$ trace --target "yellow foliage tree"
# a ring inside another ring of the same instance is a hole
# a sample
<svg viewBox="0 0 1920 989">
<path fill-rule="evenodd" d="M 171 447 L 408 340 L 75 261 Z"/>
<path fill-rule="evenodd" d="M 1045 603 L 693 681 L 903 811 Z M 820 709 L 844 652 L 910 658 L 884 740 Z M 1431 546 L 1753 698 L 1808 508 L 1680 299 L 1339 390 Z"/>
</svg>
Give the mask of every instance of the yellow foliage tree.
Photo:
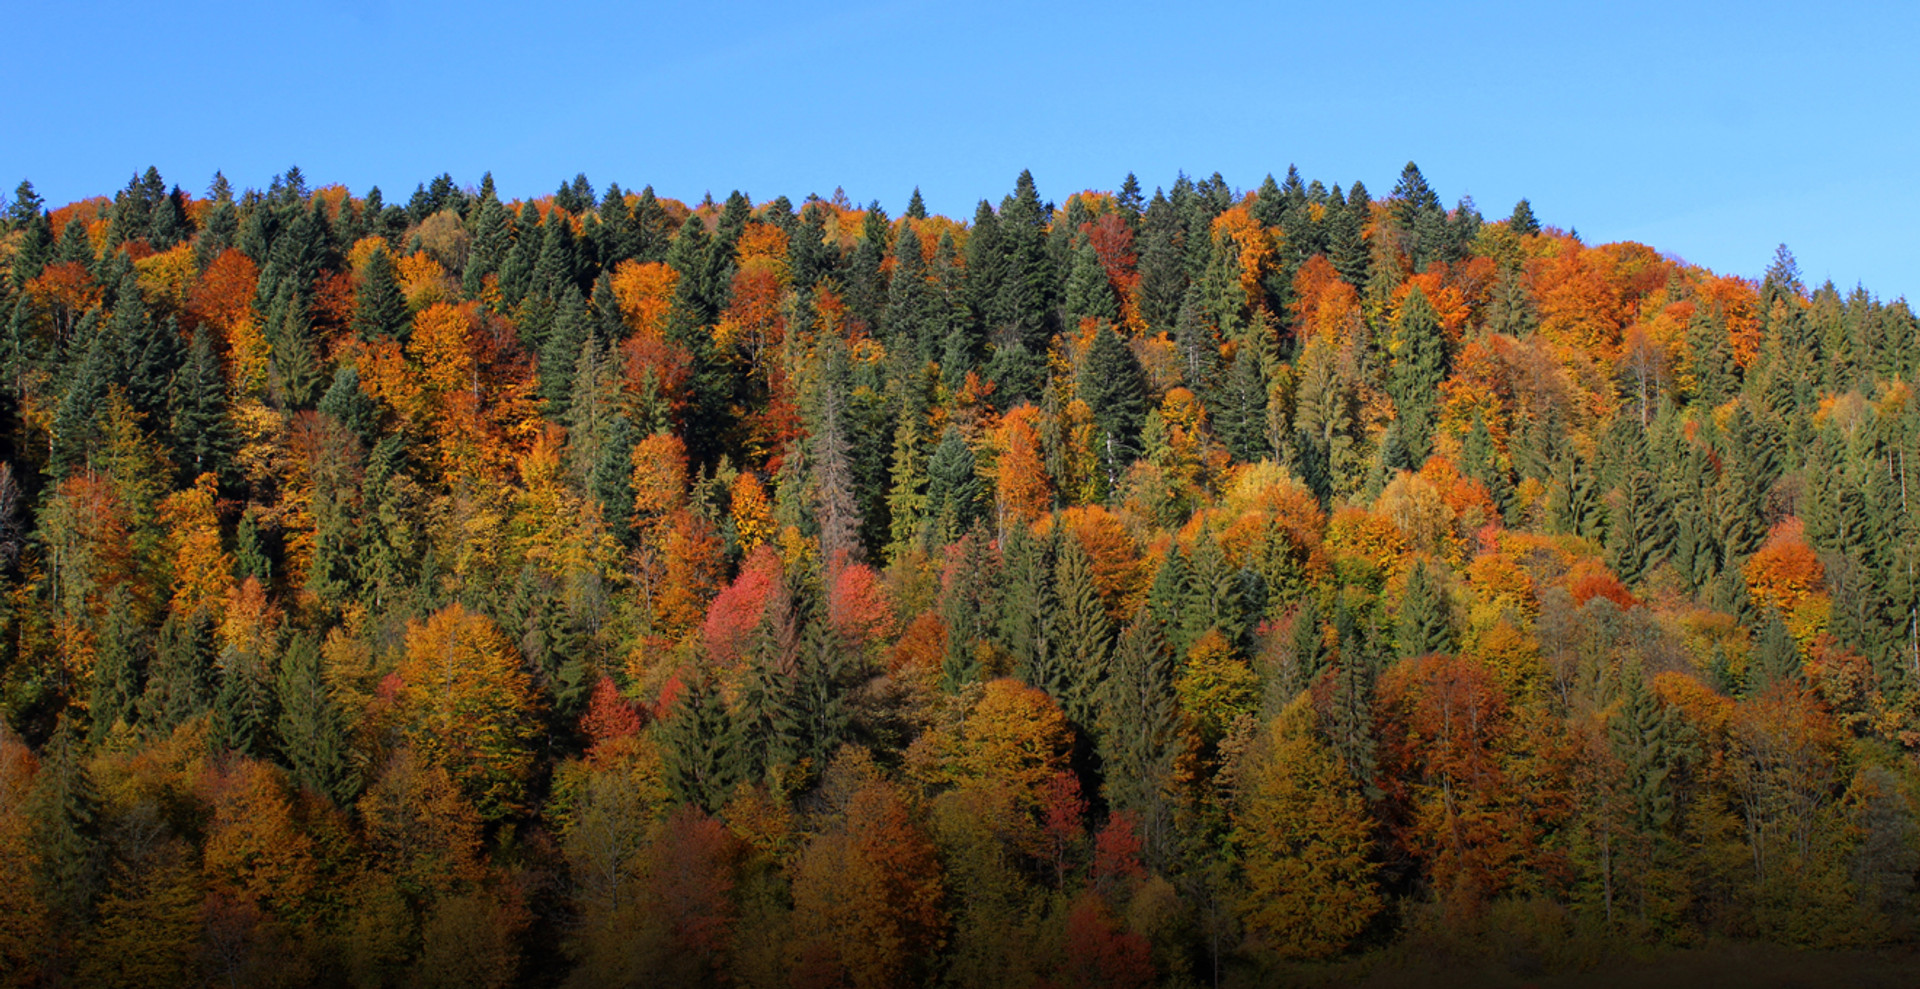
<svg viewBox="0 0 1920 989">
<path fill-rule="evenodd" d="M 1269 726 L 1269 747 L 1260 760 L 1233 815 L 1235 843 L 1243 850 L 1241 865 L 1245 883 L 1241 906 L 1248 944 L 1257 952 L 1279 959 L 1314 958 L 1336 954 L 1358 937 L 1383 904 L 1369 856 L 1371 846 L 1370 821 L 1359 789 L 1342 762 L 1318 735 L 1310 696 L 1302 694 Z"/>
</svg>

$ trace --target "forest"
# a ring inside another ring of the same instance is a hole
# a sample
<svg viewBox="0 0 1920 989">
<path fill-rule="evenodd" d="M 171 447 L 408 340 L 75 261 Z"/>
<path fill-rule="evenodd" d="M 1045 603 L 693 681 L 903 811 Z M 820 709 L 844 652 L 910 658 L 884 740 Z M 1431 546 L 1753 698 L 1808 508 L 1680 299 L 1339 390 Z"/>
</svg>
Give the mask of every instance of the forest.
<svg viewBox="0 0 1920 989">
<path fill-rule="evenodd" d="M 1399 965 L 1482 964 L 1535 976 L 1738 943 L 1812 952 L 1901 952 L 1920 942 L 1920 599 L 1920 325 L 1906 303 L 1804 281 L 1784 245 L 1758 280 L 1712 272 L 1640 243 L 1589 244 L 1519 203 L 1500 220 L 1443 200 L 1411 162 L 1385 197 L 1297 174 L 1236 191 L 1220 175 L 1043 199 L 1031 174 L 965 219 L 930 215 L 917 188 L 898 216 L 846 196 L 684 202 L 577 177 L 532 201 L 435 177 L 398 202 L 287 172 L 238 193 L 224 175 L 192 194 L 148 168 L 119 191 L 53 207 L 23 181 L 0 216 L 0 986 L 1185 987 L 1337 982 Z"/>
</svg>

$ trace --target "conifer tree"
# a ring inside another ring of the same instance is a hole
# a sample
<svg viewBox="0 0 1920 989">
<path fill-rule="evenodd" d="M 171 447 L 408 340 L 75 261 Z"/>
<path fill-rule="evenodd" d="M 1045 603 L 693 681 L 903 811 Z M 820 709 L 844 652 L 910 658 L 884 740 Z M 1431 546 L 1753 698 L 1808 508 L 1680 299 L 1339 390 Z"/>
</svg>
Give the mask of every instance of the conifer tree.
<svg viewBox="0 0 1920 989">
<path fill-rule="evenodd" d="M 392 258 L 384 246 L 375 246 L 367 259 L 361 281 L 356 291 L 352 328 L 363 341 L 372 341 L 388 337 L 405 340 L 410 329 L 410 321 L 406 302 L 401 293 Z"/>
<path fill-rule="evenodd" d="M 1140 430 L 1147 410 L 1146 383 L 1138 361 L 1110 324 L 1103 324 L 1095 335 L 1079 380 L 1079 392 L 1093 412 L 1099 431 L 1100 454 L 1107 473 L 1108 491 L 1117 488 L 1119 479 L 1139 453 Z"/>
<path fill-rule="evenodd" d="M 1538 234 L 1541 228 L 1534 214 L 1528 199 L 1522 198 L 1516 204 L 1508 220 L 1508 229 L 1514 233 L 1526 236 Z"/>
<path fill-rule="evenodd" d="M 1119 318 L 1119 306 L 1106 272 L 1089 240 L 1082 236 L 1072 254 L 1071 265 L 1065 291 L 1065 309 L 1069 327 L 1076 326 L 1084 319 L 1091 318 L 1111 323 Z"/>
<path fill-rule="evenodd" d="M 981 517 L 983 488 L 976 472 L 975 456 L 956 427 L 948 425 L 927 466 L 926 515 L 929 536 L 934 546 L 944 545 L 957 539 Z"/>
<path fill-rule="evenodd" d="M 1432 572 L 1430 564 L 1422 560 L 1413 566 L 1407 574 L 1405 592 L 1399 607 L 1396 649 L 1399 658 L 1417 657 L 1437 653 L 1453 653 L 1455 645 L 1447 591 Z"/>
<path fill-rule="evenodd" d="M 1746 694 L 1757 697 L 1778 684 L 1805 685 L 1805 674 L 1799 650 L 1776 609 L 1763 607 L 1764 618 L 1748 661 L 1744 683 Z"/>
<path fill-rule="evenodd" d="M 276 727 L 279 749 L 301 783 L 340 805 L 349 800 L 357 788 L 351 768 L 351 750 L 343 717 L 323 678 L 321 652 L 312 634 L 295 634 L 283 655 L 276 684 L 279 714 Z"/>
<path fill-rule="evenodd" d="M 1038 684 L 1058 699 L 1069 720 L 1081 725 L 1092 724 L 1095 701 L 1112 646 L 1112 626 L 1094 579 L 1091 560 L 1077 538 L 1069 534 L 1060 538 L 1055 584 L 1059 599 L 1053 638 L 1057 651 L 1053 682 Z"/>
<path fill-rule="evenodd" d="M 1013 525 L 1002 544 L 1006 590 L 999 625 L 999 642 L 1013 659 L 1015 677 L 1046 690 L 1059 681 L 1059 636 L 1056 632 L 1059 615 L 1053 546 L 1058 537 L 1035 538 L 1026 525 Z"/>
<path fill-rule="evenodd" d="M 678 802 L 696 804 L 711 813 L 718 810 L 745 777 L 746 763 L 740 732 L 710 674 L 699 672 L 689 675 L 657 735 L 662 752 L 663 772 L 668 790 Z"/>
<path fill-rule="evenodd" d="M 1098 750 L 1103 766 L 1104 796 L 1111 810 L 1136 814 L 1143 840 L 1161 862 L 1170 851 L 1172 823 L 1169 795 L 1181 743 L 1179 738 L 1181 714 L 1174 688 L 1175 659 L 1159 632 L 1161 622 L 1144 607 L 1137 611 L 1117 642 L 1110 676 L 1099 687 Z"/>
<path fill-rule="evenodd" d="M 1394 356 L 1388 377 L 1388 390 L 1395 403 L 1397 436 L 1407 451 L 1408 463 L 1415 468 L 1424 463 L 1431 449 L 1432 431 L 1438 400 L 1437 389 L 1449 371 L 1447 347 L 1437 314 L 1420 288 L 1416 285 L 1407 296 L 1396 329 L 1393 345 Z"/>
<path fill-rule="evenodd" d="M 100 837 L 101 797 L 83 756 L 80 735 L 72 722 L 63 717 L 42 753 L 41 764 L 26 799 L 32 843 L 37 852 L 37 867 L 34 878 L 40 900 L 76 928 L 87 921 L 104 875 L 106 848 Z"/>
</svg>

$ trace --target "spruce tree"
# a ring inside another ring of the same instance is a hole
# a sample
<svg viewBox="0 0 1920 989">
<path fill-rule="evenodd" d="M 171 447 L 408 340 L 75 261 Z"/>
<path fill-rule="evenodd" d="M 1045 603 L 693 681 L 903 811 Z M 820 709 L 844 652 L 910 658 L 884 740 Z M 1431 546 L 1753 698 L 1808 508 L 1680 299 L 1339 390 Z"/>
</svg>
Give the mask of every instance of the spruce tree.
<svg viewBox="0 0 1920 989">
<path fill-rule="evenodd" d="M 976 472 L 975 456 L 956 427 L 949 424 L 935 449 L 927 468 L 926 517 L 929 523 L 929 537 L 934 548 L 954 541 L 969 529 L 982 513 L 983 489 Z"/>
<path fill-rule="evenodd" d="M 1039 684 L 1057 699 L 1070 720 L 1084 726 L 1092 724 L 1095 700 L 1112 648 L 1112 626 L 1093 575 L 1092 562 L 1077 538 L 1068 533 L 1060 539 L 1055 583 L 1058 599 L 1053 639 L 1057 651 L 1052 682 Z"/>
<path fill-rule="evenodd" d="M 1398 611 L 1396 651 L 1399 658 L 1409 658 L 1438 653 L 1453 653 L 1456 644 L 1452 625 L 1448 591 L 1424 560 L 1415 564 L 1407 573 L 1405 590 Z"/>
<path fill-rule="evenodd" d="M 1026 525 L 1013 525 L 1002 544 L 1006 590 L 999 625 L 999 640 L 1003 649 L 1012 657 L 1015 676 L 1028 684 L 1050 689 L 1060 681 L 1056 627 L 1059 615 L 1053 547 L 1058 535 L 1037 539 Z"/>
<path fill-rule="evenodd" d="M 1747 696 L 1760 696 L 1778 684 L 1805 685 L 1805 673 L 1799 650 L 1777 610 L 1767 606 L 1764 610 L 1764 618 L 1747 663 L 1744 685 Z"/>
<path fill-rule="evenodd" d="M 1420 288 L 1416 285 L 1408 294 L 1397 322 L 1393 345 L 1394 357 L 1388 375 L 1388 390 L 1395 403 L 1397 433 L 1413 466 L 1423 464 L 1431 450 L 1433 423 L 1437 412 L 1438 388 L 1447 375 L 1448 361 L 1446 341 L 1437 314 Z"/>
<path fill-rule="evenodd" d="M 1537 235 L 1541 228 L 1534 214 L 1528 199 L 1522 198 L 1516 204 L 1507 222 L 1508 229 L 1514 233 L 1526 236 Z"/>
<path fill-rule="evenodd" d="M 1072 255 L 1071 266 L 1065 290 L 1065 310 L 1070 328 L 1078 326 L 1082 320 L 1090 318 L 1109 323 L 1117 322 L 1120 314 L 1119 304 L 1105 270 L 1090 240 L 1081 236 Z"/>
<path fill-rule="evenodd" d="M 376 245 L 367 259 L 359 286 L 356 290 L 355 305 L 351 326 L 362 341 L 371 341 L 392 337 L 404 341 L 409 334 L 410 324 L 406 301 L 401 293 L 392 258 L 384 246 Z"/>
<path fill-rule="evenodd" d="M 1107 473 L 1107 491 L 1117 488 L 1119 479 L 1140 453 L 1139 436 L 1147 408 L 1146 381 L 1138 361 L 1110 324 L 1103 324 L 1096 332 L 1079 379 L 1079 392 L 1092 411 L 1098 428 L 1101 458 Z"/>
<path fill-rule="evenodd" d="M 44 749 L 25 803 L 37 899 L 75 929 L 85 925 L 105 874 L 107 848 L 100 837 L 101 798 L 84 758 L 79 733 L 71 721 L 63 717 Z"/>
<path fill-rule="evenodd" d="M 213 668 L 214 632 L 211 620 L 203 615 L 183 615 L 169 615 L 161 626 L 157 648 L 140 702 L 140 723 L 150 739 L 163 739 L 183 722 L 207 710 L 213 699 Z"/>
<path fill-rule="evenodd" d="M 680 693 L 658 731 L 664 781 L 675 801 L 697 805 L 710 813 L 717 812 L 746 775 L 746 758 L 739 731 L 711 674 L 697 672 L 686 676 Z"/>
<path fill-rule="evenodd" d="M 1111 675 L 1100 685 L 1097 746 L 1103 769 L 1103 795 L 1110 809 L 1136 814 L 1139 831 L 1153 859 L 1163 861 L 1169 851 L 1172 827 L 1170 798 L 1175 762 L 1181 750 L 1181 714 L 1174 688 L 1176 660 L 1160 634 L 1161 623 L 1142 607 L 1128 624 L 1115 649 Z"/>
<path fill-rule="evenodd" d="M 321 650 L 312 633 L 295 634 L 282 657 L 276 685 L 279 713 L 276 729 L 280 750 L 298 781 L 341 806 L 351 799 L 358 787 L 352 772 L 352 752 L 345 721 L 323 678 Z"/>
</svg>

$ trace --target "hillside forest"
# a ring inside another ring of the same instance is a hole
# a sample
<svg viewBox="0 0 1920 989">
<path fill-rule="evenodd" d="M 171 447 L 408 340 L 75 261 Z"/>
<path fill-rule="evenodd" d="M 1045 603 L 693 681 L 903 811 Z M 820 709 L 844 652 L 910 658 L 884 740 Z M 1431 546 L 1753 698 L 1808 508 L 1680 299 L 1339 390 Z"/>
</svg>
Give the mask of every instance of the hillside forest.
<svg viewBox="0 0 1920 989">
<path fill-rule="evenodd" d="M 1503 219 L 1444 202 L 1411 163 L 1386 195 L 1287 175 L 1238 191 L 1217 175 L 1043 199 L 1031 175 L 963 219 L 826 198 L 682 202 L 577 177 L 537 200 L 433 178 L 403 202 L 282 173 L 264 189 L 183 191 L 150 168 L 119 191 L 53 207 L 22 182 L 0 227 L 0 983 L 16 986 L 1216 986 L 1326 977 L 1391 958 L 1520 959 L 1539 972 L 1725 942 L 1868 951 L 1913 944 L 1920 835 L 1920 326 L 1905 302 L 1804 281 L 1783 246 L 1758 281 L 1711 272 L 1637 242 L 1591 245 L 1519 204 Z"/>
</svg>

